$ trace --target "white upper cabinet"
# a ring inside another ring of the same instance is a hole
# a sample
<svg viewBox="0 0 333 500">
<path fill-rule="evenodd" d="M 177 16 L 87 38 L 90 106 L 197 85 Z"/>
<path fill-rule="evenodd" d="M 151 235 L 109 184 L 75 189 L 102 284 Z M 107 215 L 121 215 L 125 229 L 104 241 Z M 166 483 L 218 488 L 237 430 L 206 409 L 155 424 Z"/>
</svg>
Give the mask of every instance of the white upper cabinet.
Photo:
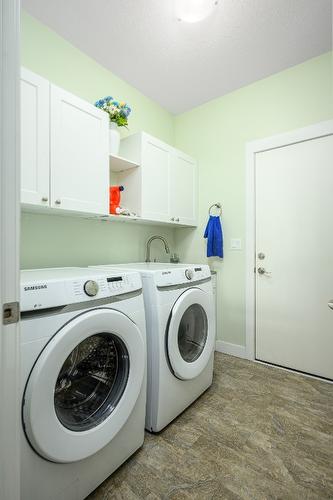
<svg viewBox="0 0 333 500">
<path fill-rule="evenodd" d="M 28 70 L 22 68 L 21 79 L 21 167 L 22 202 L 25 206 L 46 207 L 59 211 L 81 214 L 109 215 L 109 183 L 124 185 L 125 189 L 122 195 L 121 205 L 140 218 L 148 221 L 193 226 L 197 225 L 197 168 L 195 160 L 149 134 L 142 132 L 127 137 L 121 141 L 121 157 L 109 157 L 109 136 L 108 115 L 93 105 L 62 89 Z"/>
<path fill-rule="evenodd" d="M 49 188 L 49 120 L 50 116 L 49 105 L 49 89 L 50 85 L 47 80 L 22 67 L 21 74 L 21 198 L 23 203 L 49 206 L 50 197 Z"/>
<path fill-rule="evenodd" d="M 109 172 L 108 143 L 108 115 L 94 106 L 56 86 L 51 85 L 51 182 L 51 207 L 99 214 L 108 213 L 108 194 Z"/>
<path fill-rule="evenodd" d="M 93 105 L 51 84 L 46 80 L 28 70 L 22 69 L 21 86 L 22 105 L 21 110 L 21 139 L 22 203 L 38 206 L 46 206 L 58 209 L 93 214 L 108 214 L 109 161 L 108 154 L 108 115 Z"/>
<path fill-rule="evenodd" d="M 125 190 L 122 194 L 122 204 L 127 208 L 143 218 L 163 222 L 178 223 L 182 225 L 196 226 L 197 222 L 197 168 L 195 160 L 165 143 L 145 133 L 141 132 L 130 136 L 121 141 L 121 155 L 139 164 L 140 168 L 118 173 L 116 180 L 120 184 L 124 185 Z"/>
<path fill-rule="evenodd" d="M 154 138 L 145 134 L 144 140 L 142 146 L 142 158 L 141 162 L 142 166 L 142 208 L 141 212 L 143 218 L 152 219 L 168 222 L 170 219 L 170 179 L 171 154 L 172 150 L 169 146 Z"/>
<path fill-rule="evenodd" d="M 197 169 L 196 162 L 189 156 L 177 150 L 174 150 L 171 160 L 170 171 L 170 201 L 172 217 L 175 217 L 175 221 L 185 225 L 196 225 L 197 221 Z"/>
</svg>

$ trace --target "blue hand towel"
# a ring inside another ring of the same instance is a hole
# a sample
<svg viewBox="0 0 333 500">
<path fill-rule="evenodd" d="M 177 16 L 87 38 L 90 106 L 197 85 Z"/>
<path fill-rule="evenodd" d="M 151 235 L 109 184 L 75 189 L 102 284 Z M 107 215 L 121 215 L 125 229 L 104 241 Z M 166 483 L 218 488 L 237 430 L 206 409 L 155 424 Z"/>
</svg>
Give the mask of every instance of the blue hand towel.
<svg viewBox="0 0 333 500">
<path fill-rule="evenodd" d="M 207 257 L 217 256 L 218 257 L 223 258 L 223 233 L 219 216 L 210 215 L 204 234 L 204 238 L 207 238 Z"/>
</svg>

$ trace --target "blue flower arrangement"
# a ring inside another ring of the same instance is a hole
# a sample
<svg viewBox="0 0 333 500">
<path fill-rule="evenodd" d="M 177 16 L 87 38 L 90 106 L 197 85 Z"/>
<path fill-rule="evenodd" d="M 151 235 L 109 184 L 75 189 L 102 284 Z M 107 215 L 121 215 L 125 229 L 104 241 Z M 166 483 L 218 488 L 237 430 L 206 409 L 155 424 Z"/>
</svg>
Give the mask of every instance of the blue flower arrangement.
<svg viewBox="0 0 333 500">
<path fill-rule="evenodd" d="M 131 108 L 123 101 L 116 101 L 112 96 L 107 96 L 101 99 L 100 99 L 95 102 L 95 106 L 104 111 L 108 113 L 110 122 L 114 122 L 120 127 L 124 126 L 127 127 L 128 123 L 128 117 L 131 112 Z"/>
</svg>

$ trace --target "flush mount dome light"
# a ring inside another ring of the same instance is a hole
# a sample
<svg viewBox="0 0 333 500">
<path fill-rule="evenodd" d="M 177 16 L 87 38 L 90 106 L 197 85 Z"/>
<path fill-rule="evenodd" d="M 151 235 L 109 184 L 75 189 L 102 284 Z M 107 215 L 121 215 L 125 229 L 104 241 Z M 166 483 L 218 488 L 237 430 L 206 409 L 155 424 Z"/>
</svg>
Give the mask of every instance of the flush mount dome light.
<svg viewBox="0 0 333 500">
<path fill-rule="evenodd" d="M 179 21 L 185 21 L 183 22 L 193 23 L 201 21 L 211 15 L 214 9 L 218 4 L 218 0 L 175 0 L 176 15 Z"/>
</svg>

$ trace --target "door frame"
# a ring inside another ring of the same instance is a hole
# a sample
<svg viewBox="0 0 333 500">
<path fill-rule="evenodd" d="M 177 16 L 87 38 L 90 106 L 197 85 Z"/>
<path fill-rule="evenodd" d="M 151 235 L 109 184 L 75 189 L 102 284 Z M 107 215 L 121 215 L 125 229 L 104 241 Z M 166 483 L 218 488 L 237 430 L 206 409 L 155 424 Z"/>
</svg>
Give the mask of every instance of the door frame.
<svg viewBox="0 0 333 500">
<path fill-rule="evenodd" d="M 0 65 L 1 70 L 0 85 L 0 229 L 1 233 L 0 244 L 0 303 L 1 309 L 0 332 L 0 395 L 1 401 L 6 401 L 5 405 L 0 405 L 0 435 L 1 439 L 0 456 L 0 497 L 9 500 L 20 500 L 20 456 L 19 449 L 20 427 L 19 356 L 20 352 L 19 323 L 16 315 L 15 322 L 4 324 L 3 304 L 19 302 L 19 245 L 20 213 L 20 108 L 19 77 L 20 55 L 19 51 L 20 39 L 20 0 L 0 0 L 1 17 L 2 21 L 0 29 L 0 45 L 2 49 L 0 55 Z"/>
<path fill-rule="evenodd" d="M 258 140 L 253 141 L 246 143 L 246 358 L 255 361 L 255 352 L 256 304 L 255 272 L 256 264 L 255 231 L 256 227 L 255 210 L 255 155 L 258 153 L 326 136 L 333 134 L 333 120 L 328 120 L 302 128 Z"/>
</svg>

